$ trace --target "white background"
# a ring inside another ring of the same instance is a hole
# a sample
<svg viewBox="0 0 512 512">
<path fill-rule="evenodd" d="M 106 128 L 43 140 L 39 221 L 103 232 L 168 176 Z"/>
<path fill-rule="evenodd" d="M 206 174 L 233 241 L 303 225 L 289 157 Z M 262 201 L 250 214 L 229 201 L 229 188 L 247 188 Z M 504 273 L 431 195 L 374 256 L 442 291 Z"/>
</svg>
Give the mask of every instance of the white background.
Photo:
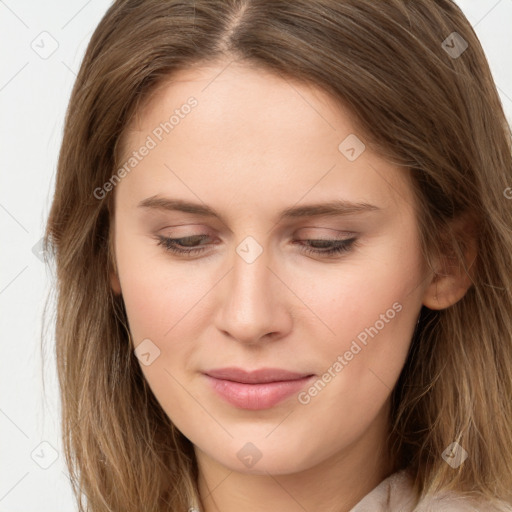
<svg viewBox="0 0 512 512">
<path fill-rule="evenodd" d="M 0 37 L 2 52 L 0 71 L 0 170 L 0 222 L 3 239 L 0 256 L 0 303 L 2 340 L 0 362 L 0 512 L 70 512 L 76 510 L 61 453 L 59 403 L 57 393 L 52 331 L 46 335 L 47 353 L 41 355 L 40 346 L 42 310 L 49 288 L 49 273 L 32 250 L 42 236 L 51 200 L 65 111 L 73 83 L 88 42 L 93 31 L 110 4 L 107 0 L 0 0 Z M 459 4 L 476 30 L 489 60 L 508 119 L 512 123 L 512 0 L 459 0 Z M 31 47 L 39 44 L 43 53 L 41 38 L 45 38 L 46 51 L 59 44 L 52 55 L 44 59 Z M 50 318 L 54 308 L 50 302 Z M 51 465 L 53 455 L 58 459 Z M 42 365 L 43 358 L 45 362 L 44 376 Z"/>
</svg>

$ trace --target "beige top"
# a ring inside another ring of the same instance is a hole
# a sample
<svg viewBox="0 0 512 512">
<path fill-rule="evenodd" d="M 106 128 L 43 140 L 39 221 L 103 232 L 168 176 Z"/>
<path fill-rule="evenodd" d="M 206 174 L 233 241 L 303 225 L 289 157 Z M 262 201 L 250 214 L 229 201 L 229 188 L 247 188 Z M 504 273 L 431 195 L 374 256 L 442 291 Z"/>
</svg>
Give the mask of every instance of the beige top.
<svg viewBox="0 0 512 512">
<path fill-rule="evenodd" d="M 415 496 L 410 475 L 405 470 L 393 474 L 384 480 L 358 503 L 350 512 L 495 512 L 501 510 L 489 504 L 483 503 L 455 493 L 445 493 L 434 498 L 421 500 L 414 508 Z M 512 508 L 502 509 L 512 511 Z"/>
<path fill-rule="evenodd" d="M 506 505 L 502 508 L 497 508 L 490 504 L 484 503 L 453 493 L 445 493 L 434 498 L 420 501 L 415 507 L 415 495 L 413 490 L 412 477 L 404 470 L 393 474 L 384 480 L 351 509 L 350 512 L 499 512 L 503 511 L 512 512 L 512 506 Z M 196 508 L 190 507 L 188 512 L 199 512 Z"/>
</svg>

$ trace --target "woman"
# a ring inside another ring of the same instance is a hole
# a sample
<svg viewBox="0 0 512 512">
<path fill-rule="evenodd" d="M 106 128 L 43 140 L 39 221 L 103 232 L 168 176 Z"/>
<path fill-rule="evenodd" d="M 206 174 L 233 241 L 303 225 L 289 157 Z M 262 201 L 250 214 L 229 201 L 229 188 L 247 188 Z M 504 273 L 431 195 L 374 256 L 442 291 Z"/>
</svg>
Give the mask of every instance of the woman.
<svg viewBox="0 0 512 512">
<path fill-rule="evenodd" d="M 276 1 L 240 0 L 159 1 L 116 0 L 92 35 L 69 105 L 46 241 L 55 252 L 59 293 L 56 336 L 66 458 L 81 511 L 306 510 L 343 511 L 512 510 L 512 276 L 512 214 L 507 192 L 512 183 L 511 135 L 484 53 L 468 21 L 453 1 L 355 0 Z"/>
</svg>

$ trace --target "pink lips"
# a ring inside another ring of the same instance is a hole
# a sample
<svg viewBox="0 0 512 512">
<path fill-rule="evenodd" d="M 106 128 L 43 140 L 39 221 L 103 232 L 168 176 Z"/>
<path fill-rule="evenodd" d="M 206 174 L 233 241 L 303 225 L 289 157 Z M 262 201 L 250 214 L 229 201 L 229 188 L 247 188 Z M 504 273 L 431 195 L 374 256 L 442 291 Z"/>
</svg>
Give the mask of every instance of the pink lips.
<svg viewBox="0 0 512 512">
<path fill-rule="evenodd" d="M 302 374 L 275 368 L 265 368 L 248 372 L 240 368 L 223 368 L 205 372 L 206 377 L 215 391 L 228 402 L 237 407 L 252 410 L 257 410 L 270 408 L 294 393 L 298 393 L 313 376 L 312 374 Z"/>
</svg>

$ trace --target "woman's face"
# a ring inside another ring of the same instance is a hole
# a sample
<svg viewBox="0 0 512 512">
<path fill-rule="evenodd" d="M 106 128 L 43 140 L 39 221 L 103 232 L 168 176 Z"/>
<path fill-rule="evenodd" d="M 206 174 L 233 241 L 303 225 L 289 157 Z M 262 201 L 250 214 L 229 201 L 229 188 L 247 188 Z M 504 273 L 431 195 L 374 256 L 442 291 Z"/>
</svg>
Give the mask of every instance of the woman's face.
<svg viewBox="0 0 512 512">
<path fill-rule="evenodd" d="M 115 193 L 115 252 L 118 274 L 112 277 L 112 288 L 123 295 L 134 345 L 143 372 L 156 398 L 175 425 L 194 445 L 201 456 L 238 472 L 285 474 L 305 470 L 332 457 L 348 457 L 356 447 L 369 458 L 385 439 L 390 394 L 402 369 L 427 285 L 407 171 L 390 165 L 366 148 L 348 114 L 318 89 L 248 67 L 225 64 L 179 72 L 139 114 L 126 134 L 122 178 L 110 193 Z M 227 367 L 244 370 L 279 369 L 294 375 L 272 372 L 247 375 L 234 372 L 207 376 Z M 165 247 L 165 239 L 183 239 L 168 245 L 191 253 L 175 254 Z"/>
</svg>

